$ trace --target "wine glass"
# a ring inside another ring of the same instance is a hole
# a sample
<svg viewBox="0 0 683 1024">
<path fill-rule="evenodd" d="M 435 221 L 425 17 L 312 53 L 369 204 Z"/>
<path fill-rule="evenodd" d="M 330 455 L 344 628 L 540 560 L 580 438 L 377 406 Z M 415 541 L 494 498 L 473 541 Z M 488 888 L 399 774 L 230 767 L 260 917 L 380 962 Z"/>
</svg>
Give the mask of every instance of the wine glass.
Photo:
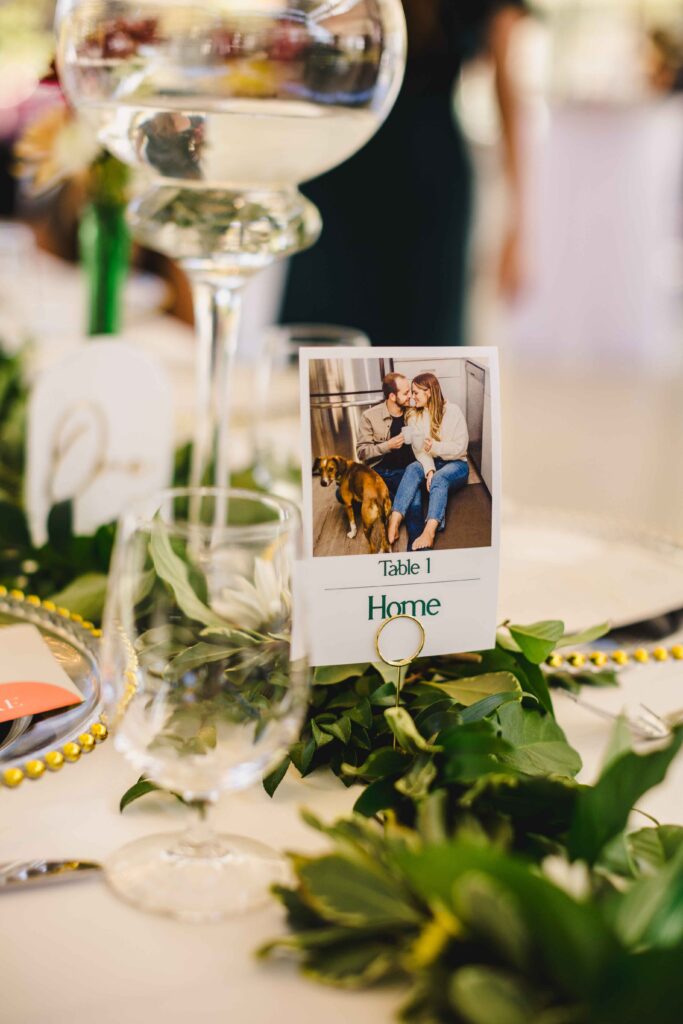
<svg viewBox="0 0 683 1024">
<path fill-rule="evenodd" d="M 60 0 L 57 10 L 58 60 L 63 88 L 107 148 L 125 162 L 146 171 L 147 187 L 132 203 L 130 213 L 134 233 L 142 243 L 178 260 L 192 280 L 198 336 L 197 403 L 191 484 L 205 483 L 213 468 L 213 483 L 226 484 L 229 471 L 227 431 L 230 367 L 235 348 L 241 288 L 247 278 L 275 260 L 311 246 L 320 232 L 319 212 L 297 191 L 297 185 L 338 165 L 364 145 L 384 120 L 398 93 L 405 62 L 405 24 L 399 0 L 75 0 Z"/>
<path fill-rule="evenodd" d="M 239 489 L 169 489 L 131 510 L 121 520 L 112 564 L 104 624 L 103 672 L 107 712 L 116 747 L 145 776 L 199 810 L 201 820 L 184 834 L 153 835 L 125 846 L 104 865 L 113 890 L 138 907 L 193 921 L 210 920 L 257 905 L 266 897 L 270 883 L 283 879 L 284 863 L 278 852 L 247 838 L 212 833 L 205 821 L 207 809 L 224 790 L 239 790 L 254 784 L 280 762 L 297 735 L 307 706 L 308 676 L 302 631 L 294 636 L 292 571 L 300 550 L 300 520 L 297 508 L 285 500 Z"/>
</svg>

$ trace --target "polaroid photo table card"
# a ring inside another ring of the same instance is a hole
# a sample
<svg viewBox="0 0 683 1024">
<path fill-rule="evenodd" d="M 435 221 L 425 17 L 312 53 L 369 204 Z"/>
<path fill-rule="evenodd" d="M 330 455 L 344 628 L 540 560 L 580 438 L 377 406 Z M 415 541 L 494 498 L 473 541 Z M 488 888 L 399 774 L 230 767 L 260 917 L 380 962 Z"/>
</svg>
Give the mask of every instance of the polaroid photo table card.
<svg viewBox="0 0 683 1024">
<path fill-rule="evenodd" d="M 317 666 L 377 661 L 376 636 L 383 622 L 399 614 L 415 617 L 424 629 L 423 657 L 490 648 L 495 644 L 499 571 L 500 463 L 500 410 L 497 350 L 488 348 L 308 349 L 300 354 L 303 444 L 304 572 L 311 663 Z M 394 630 L 398 646 L 414 646 L 404 630 Z M 387 652 L 383 637 L 382 656 L 403 657 L 405 651 Z"/>
</svg>

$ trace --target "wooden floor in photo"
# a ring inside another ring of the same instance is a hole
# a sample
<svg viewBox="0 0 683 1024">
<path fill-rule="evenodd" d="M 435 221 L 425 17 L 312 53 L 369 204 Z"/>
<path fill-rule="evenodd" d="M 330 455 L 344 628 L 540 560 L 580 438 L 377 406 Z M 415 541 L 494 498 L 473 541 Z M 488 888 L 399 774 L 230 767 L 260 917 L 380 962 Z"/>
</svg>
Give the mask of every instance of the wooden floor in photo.
<svg viewBox="0 0 683 1024">
<path fill-rule="evenodd" d="M 479 482 L 470 484 L 449 498 L 445 529 L 438 534 L 434 550 L 480 547 L 488 547 L 491 542 L 491 499 L 485 485 Z M 318 476 L 314 476 L 312 481 L 313 507 L 313 555 L 323 557 L 366 554 L 370 552 L 362 528 L 359 509 L 355 512 L 358 531 L 353 541 L 347 537 L 348 522 L 345 510 L 337 500 L 335 487 L 322 487 Z M 398 552 L 407 551 L 406 526 L 402 525 L 399 539 L 392 550 Z"/>
</svg>

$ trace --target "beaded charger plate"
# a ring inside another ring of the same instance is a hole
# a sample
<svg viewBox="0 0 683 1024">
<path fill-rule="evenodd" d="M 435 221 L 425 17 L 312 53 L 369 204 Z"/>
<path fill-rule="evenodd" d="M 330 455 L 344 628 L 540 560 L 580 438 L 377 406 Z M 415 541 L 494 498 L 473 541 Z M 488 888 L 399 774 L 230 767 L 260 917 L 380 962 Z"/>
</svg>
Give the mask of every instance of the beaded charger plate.
<svg viewBox="0 0 683 1024">
<path fill-rule="evenodd" d="M 90 752 L 108 733 L 101 719 L 102 693 L 99 663 L 99 630 L 79 616 L 34 597 L 26 597 L 18 591 L 9 592 L 0 586 L 0 629 L 6 626 L 29 623 L 38 628 L 52 653 L 83 696 L 83 701 L 75 707 L 18 720 L 0 741 L 0 782 L 12 789 L 26 778 L 38 779 L 48 771 L 58 771 L 65 763 L 78 761 L 82 754 Z"/>
</svg>

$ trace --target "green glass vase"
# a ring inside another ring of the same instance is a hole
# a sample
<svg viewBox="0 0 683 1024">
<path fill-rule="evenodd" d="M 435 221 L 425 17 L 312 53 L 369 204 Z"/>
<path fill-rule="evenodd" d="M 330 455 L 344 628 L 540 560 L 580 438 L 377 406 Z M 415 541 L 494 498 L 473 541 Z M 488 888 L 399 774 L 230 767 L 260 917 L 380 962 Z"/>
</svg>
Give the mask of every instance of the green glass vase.
<svg viewBox="0 0 683 1024">
<path fill-rule="evenodd" d="M 124 204 L 90 202 L 83 210 L 79 232 L 79 241 L 82 265 L 86 275 L 88 299 L 88 335 L 116 334 L 121 330 L 123 294 L 130 262 L 131 242 L 130 234 L 126 221 Z"/>
</svg>

